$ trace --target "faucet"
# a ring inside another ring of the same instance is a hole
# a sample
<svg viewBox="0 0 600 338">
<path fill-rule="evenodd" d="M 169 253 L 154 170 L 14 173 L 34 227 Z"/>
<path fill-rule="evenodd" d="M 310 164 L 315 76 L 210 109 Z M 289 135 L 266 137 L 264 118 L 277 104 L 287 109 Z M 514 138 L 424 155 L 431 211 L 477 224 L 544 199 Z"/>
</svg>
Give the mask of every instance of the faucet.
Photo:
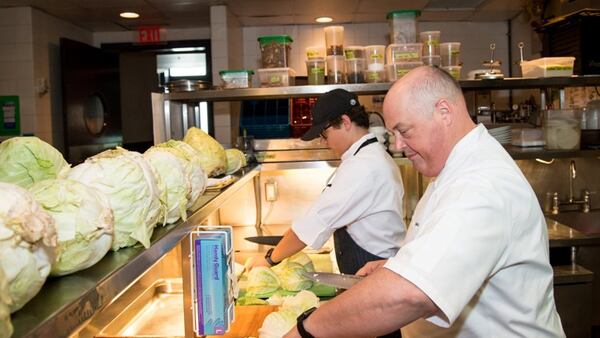
<svg viewBox="0 0 600 338">
<path fill-rule="evenodd" d="M 558 192 L 554 192 L 552 195 L 552 203 L 551 214 L 558 214 L 560 210 L 560 205 L 581 205 L 582 212 L 587 213 L 590 211 L 591 205 L 591 199 L 589 190 L 584 190 L 583 195 L 583 199 L 577 201 L 574 197 L 573 188 L 573 180 L 577 177 L 575 161 L 572 160 L 569 165 L 569 193 L 568 200 L 564 202 L 560 201 Z"/>
</svg>

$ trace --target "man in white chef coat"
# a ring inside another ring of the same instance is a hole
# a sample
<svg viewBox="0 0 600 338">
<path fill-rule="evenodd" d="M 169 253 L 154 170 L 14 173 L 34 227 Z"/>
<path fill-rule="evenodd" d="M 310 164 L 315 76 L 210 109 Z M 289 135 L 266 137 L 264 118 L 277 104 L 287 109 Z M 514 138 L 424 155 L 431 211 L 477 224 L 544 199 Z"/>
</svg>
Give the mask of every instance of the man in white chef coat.
<svg viewBox="0 0 600 338">
<path fill-rule="evenodd" d="M 356 95 L 342 89 L 335 89 L 319 97 L 312 111 L 313 117 L 313 125 L 301 138 L 306 141 L 321 137 L 334 154 L 341 157 L 341 163 L 332 176 L 321 194 L 303 217 L 296 219 L 275 248 L 269 250 L 265 257 L 256 256 L 250 266 L 272 266 L 308 246 L 318 249 L 333 235 L 337 261 L 341 272 L 353 274 L 367 262 L 391 257 L 396 253 L 405 234 L 405 227 L 402 210 L 403 186 L 398 167 L 374 135 L 368 132 L 369 122 L 368 115 L 360 104 Z"/>
<path fill-rule="evenodd" d="M 310 310 L 298 317 L 298 324 L 285 337 L 370 337 L 402 327 L 402 336 L 410 337 L 565 337 L 553 296 L 553 272 L 549 262 L 547 227 L 535 193 L 511 157 L 482 125 L 475 125 L 469 116 L 460 86 L 452 77 L 438 68 L 426 66 L 411 71 L 392 86 L 384 101 L 384 114 L 387 128 L 394 132 L 396 145 L 423 175 L 434 177 L 416 208 L 406 236 L 398 253 L 388 260 L 369 263 L 357 273 L 368 277 L 350 289 L 315 310 Z"/>
</svg>

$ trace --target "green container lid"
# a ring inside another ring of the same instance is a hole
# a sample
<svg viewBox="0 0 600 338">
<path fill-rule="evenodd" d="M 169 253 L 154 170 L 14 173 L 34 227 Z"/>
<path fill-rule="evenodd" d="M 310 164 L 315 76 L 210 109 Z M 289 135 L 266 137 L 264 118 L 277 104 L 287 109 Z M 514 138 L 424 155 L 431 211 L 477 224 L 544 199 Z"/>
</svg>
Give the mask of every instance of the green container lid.
<svg viewBox="0 0 600 338">
<path fill-rule="evenodd" d="M 219 71 L 220 76 L 221 75 L 239 73 L 248 73 L 246 74 L 252 75 L 254 74 L 253 70 L 239 69 L 241 70 L 223 70 Z"/>
<path fill-rule="evenodd" d="M 264 36 L 258 37 L 258 41 L 261 45 L 269 43 L 274 42 L 282 44 L 292 43 L 293 41 L 291 37 L 287 35 L 272 35 L 268 36 Z"/>
<path fill-rule="evenodd" d="M 396 10 L 388 13 L 387 14 L 386 19 L 390 19 L 391 18 L 400 16 L 404 16 L 408 14 L 412 14 L 416 17 L 420 16 L 421 12 L 418 10 Z"/>
</svg>

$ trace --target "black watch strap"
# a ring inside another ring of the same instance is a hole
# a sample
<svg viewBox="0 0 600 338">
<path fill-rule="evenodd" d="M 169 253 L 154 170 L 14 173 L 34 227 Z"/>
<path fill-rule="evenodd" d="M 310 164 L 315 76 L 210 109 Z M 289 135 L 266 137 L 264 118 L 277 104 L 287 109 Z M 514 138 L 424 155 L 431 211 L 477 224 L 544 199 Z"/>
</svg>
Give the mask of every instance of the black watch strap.
<svg viewBox="0 0 600 338">
<path fill-rule="evenodd" d="M 302 338 L 316 338 L 304 328 L 304 321 L 316 310 L 316 306 L 307 310 L 298 316 L 297 321 L 297 329 L 299 333 Z"/>
<path fill-rule="evenodd" d="M 271 257 L 272 254 L 274 250 L 274 248 L 270 248 L 266 253 L 264 258 L 269 264 L 271 266 L 277 265 L 280 262 L 274 262 Z"/>
</svg>

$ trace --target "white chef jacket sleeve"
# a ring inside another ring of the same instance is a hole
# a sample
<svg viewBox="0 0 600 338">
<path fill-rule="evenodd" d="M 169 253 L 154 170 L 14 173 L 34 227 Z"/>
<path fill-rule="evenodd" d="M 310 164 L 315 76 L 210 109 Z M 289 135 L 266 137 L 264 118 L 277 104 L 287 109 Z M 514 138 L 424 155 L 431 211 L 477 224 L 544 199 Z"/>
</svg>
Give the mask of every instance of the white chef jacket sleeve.
<svg viewBox="0 0 600 338">
<path fill-rule="evenodd" d="M 346 226 L 361 218 L 371 207 L 373 199 L 368 196 L 374 193 L 369 185 L 372 180 L 373 170 L 369 170 L 366 166 L 357 160 L 350 163 L 343 163 L 337 171 L 331 185 L 323 191 L 304 216 L 293 222 L 292 229 L 302 242 L 315 249 L 321 248 L 324 243 L 332 236 L 336 229 Z"/>
<path fill-rule="evenodd" d="M 442 327 L 450 326 L 486 280 L 495 270 L 507 245 L 510 232 L 509 212 L 498 192 L 490 183 L 476 177 L 452 182 L 452 186 L 440 189 L 438 196 L 431 199 L 435 205 L 428 206 L 432 211 L 420 225 L 414 222 L 411 226 L 419 227 L 413 240 L 404 244 L 395 256 L 389 259 L 385 266 L 417 286 L 440 308 L 442 314 L 426 318 L 431 322 Z"/>
</svg>

